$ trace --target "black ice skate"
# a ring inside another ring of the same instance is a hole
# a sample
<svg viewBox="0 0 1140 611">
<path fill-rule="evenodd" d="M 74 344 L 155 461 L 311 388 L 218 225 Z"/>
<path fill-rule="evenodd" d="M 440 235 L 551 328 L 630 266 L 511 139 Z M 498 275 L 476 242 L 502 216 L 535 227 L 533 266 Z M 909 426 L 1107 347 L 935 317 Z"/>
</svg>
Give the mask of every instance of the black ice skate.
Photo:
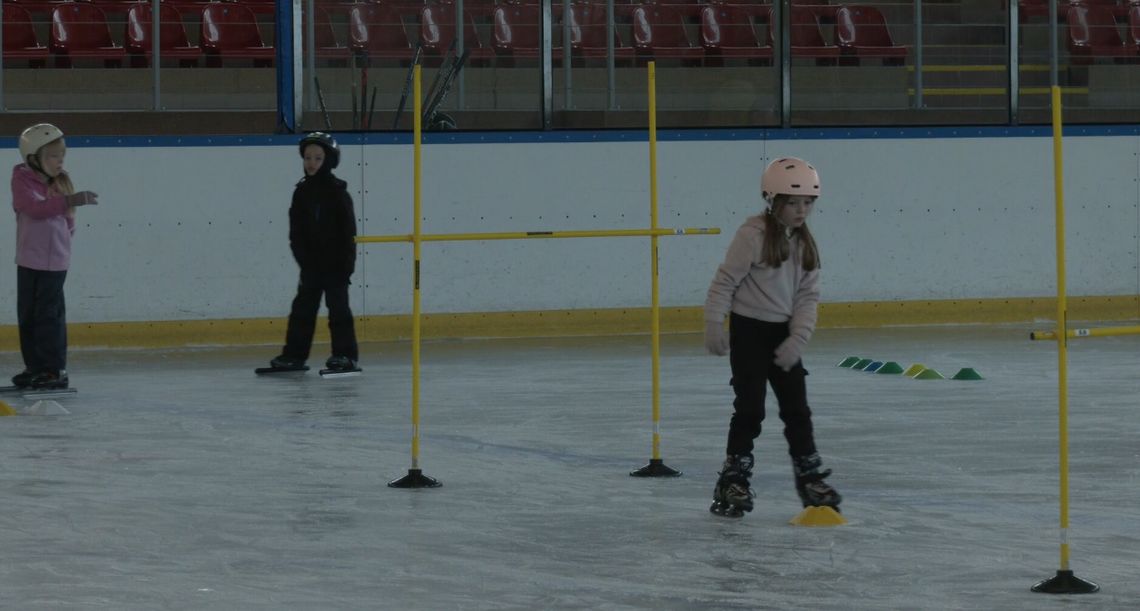
<svg viewBox="0 0 1140 611">
<path fill-rule="evenodd" d="M 28 387 L 35 390 L 60 390 L 67 389 L 69 385 L 69 379 L 66 371 L 61 370 L 59 371 L 47 371 L 41 372 L 31 377 L 28 381 Z"/>
<path fill-rule="evenodd" d="M 725 460 L 714 490 L 714 499 L 709 511 L 719 516 L 739 518 L 753 509 L 753 499 L 754 495 L 749 486 L 749 481 L 753 465 L 753 457 L 749 455 L 729 455 Z"/>
<path fill-rule="evenodd" d="M 36 375 L 26 369 L 12 377 L 11 381 L 14 388 L 22 389 L 30 387 L 31 380 Z"/>
<path fill-rule="evenodd" d="M 352 376 L 361 374 L 361 370 L 351 358 L 344 356 L 331 356 L 326 362 L 326 368 L 319 371 L 323 378 Z"/>
<path fill-rule="evenodd" d="M 280 355 L 271 359 L 269 367 L 255 369 L 255 373 L 260 375 L 265 374 L 295 372 L 303 372 L 308 370 L 309 368 L 305 363 L 304 359 Z"/>
<path fill-rule="evenodd" d="M 796 488 L 804 507 L 815 506 L 828 506 L 838 511 L 842 498 L 840 494 L 823 480 L 832 474 L 830 469 L 821 469 L 822 462 L 818 452 L 807 456 L 792 457 Z"/>
</svg>

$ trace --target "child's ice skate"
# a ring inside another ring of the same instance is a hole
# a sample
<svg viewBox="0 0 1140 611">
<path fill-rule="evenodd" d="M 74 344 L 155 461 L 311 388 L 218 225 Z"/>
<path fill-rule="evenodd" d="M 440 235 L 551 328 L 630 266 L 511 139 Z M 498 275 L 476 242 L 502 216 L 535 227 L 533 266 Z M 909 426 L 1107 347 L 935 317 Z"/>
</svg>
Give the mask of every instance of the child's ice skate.
<svg viewBox="0 0 1140 611">
<path fill-rule="evenodd" d="M 742 517 L 744 513 L 752 510 L 754 494 L 748 485 L 753 465 L 753 457 L 749 455 L 729 455 L 725 460 L 714 490 L 714 499 L 709 512 L 726 517 Z"/>
<path fill-rule="evenodd" d="M 31 377 L 28 383 L 28 387 L 35 390 L 58 390 L 67 389 L 69 385 L 69 379 L 66 371 L 62 370 L 58 371 L 47 371 L 41 372 Z"/>
<path fill-rule="evenodd" d="M 329 378 L 353 376 L 361 374 L 361 370 L 353 359 L 349 357 L 340 355 L 334 355 L 327 360 L 325 369 L 320 370 L 320 375 L 324 378 Z"/>
<path fill-rule="evenodd" d="M 306 371 L 310 368 L 305 364 L 305 359 L 287 356 L 283 354 L 273 358 L 270 362 L 270 366 L 255 369 L 255 373 L 259 375 L 302 372 Z"/>
<path fill-rule="evenodd" d="M 31 380 L 36 376 L 29 370 L 25 369 L 25 370 L 17 374 L 10 379 L 14 388 L 28 388 L 31 384 Z"/>
<path fill-rule="evenodd" d="M 828 506 L 838 511 L 842 498 L 840 494 L 823 480 L 832 474 L 830 469 L 822 469 L 822 462 L 818 452 L 807 456 L 792 457 L 796 488 L 804 507 L 815 506 Z"/>
</svg>

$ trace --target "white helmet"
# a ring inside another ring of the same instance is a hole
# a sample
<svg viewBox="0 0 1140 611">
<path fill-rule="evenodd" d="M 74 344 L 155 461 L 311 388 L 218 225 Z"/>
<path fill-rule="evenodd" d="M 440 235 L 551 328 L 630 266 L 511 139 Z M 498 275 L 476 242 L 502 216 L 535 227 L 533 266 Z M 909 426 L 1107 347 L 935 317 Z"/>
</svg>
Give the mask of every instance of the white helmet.
<svg viewBox="0 0 1140 611">
<path fill-rule="evenodd" d="M 36 154 L 43 146 L 64 137 L 63 132 L 54 125 L 46 123 L 41 123 L 29 127 L 23 131 L 19 139 L 19 148 L 22 161 L 26 161 L 28 156 Z"/>
<path fill-rule="evenodd" d="M 762 196 L 769 204 L 776 195 L 805 195 L 818 197 L 820 193 L 820 181 L 816 169 L 809 163 L 801 159 L 793 157 L 784 157 L 772 161 L 765 170 L 762 176 L 761 183 Z"/>
</svg>

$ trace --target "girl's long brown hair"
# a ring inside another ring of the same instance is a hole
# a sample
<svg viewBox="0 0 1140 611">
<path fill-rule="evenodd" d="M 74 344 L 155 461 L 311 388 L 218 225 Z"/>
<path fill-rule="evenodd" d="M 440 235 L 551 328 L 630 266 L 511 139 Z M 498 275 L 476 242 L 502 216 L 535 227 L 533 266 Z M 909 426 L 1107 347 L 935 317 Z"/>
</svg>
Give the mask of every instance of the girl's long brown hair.
<svg viewBox="0 0 1140 611">
<path fill-rule="evenodd" d="M 777 219 L 777 214 L 780 208 L 788 203 L 788 195 L 776 195 L 764 218 L 765 222 L 764 229 L 765 238 L 761 258 L 762 262 L 772 267 L 778 267 L 790 257 L 790 239 L 784 239 L 784 228 Z M 803 269 L 808 272 L 820 268 L 820 259 L 816 243 L 806 223 L 800 227 L 792 230 L 792 235 L 799 235 L 802 248 Z"/>
<path fill-rule="evenodd" d="M 54 146 L 65 147 L 66 145 L 62 139 L 58 139 L 43 146 L 34 154 L 29 156 L 28 161 L 28 165 L 44 178 L 48 186 L 52 189 L 63 195 L 70 195 L 76 193 L 73 184 L 69 176 L 65 171 L 61 171 L 57 176 L 53 177 L 47 175 L 42 168 L 42 163 L 40 159 L 40 153 L 48 147 Z"/>
</svg>

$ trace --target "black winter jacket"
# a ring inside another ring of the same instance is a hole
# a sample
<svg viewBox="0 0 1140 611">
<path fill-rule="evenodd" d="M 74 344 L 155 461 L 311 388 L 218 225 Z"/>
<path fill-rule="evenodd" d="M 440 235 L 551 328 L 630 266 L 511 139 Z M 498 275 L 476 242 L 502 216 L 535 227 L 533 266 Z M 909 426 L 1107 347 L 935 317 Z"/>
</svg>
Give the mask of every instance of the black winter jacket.
<svg viewBox="0 0 1140 611">
<path fill-rule="evenodd" d="M 331 172 L 322 171 L 313 176 L 307 176 L 298 183 L 294 192 L 289 213 L 290 221 L 289 240 L 293 256 L 301 269 L 302 281 L 307 284 L 347 284 L 355 269 L 356 253 L 356 225 L 353 201 L 346 188 L 348 183 L 335 177 Z"/>
</svg>

